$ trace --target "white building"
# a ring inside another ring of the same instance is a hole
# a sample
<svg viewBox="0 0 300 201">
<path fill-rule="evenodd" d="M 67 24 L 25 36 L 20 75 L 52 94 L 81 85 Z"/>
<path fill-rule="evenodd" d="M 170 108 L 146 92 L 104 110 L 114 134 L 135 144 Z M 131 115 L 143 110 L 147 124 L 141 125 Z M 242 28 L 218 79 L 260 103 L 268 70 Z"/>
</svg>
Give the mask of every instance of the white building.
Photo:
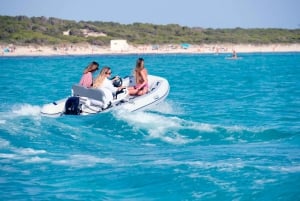
<svg viewBox="0 0 300 201">
<path fill-rule="evenodd" d="M 129 47 L 128 42 L 127 44 L 127 40 L 111 40 L 110 43 L 110 47 L 111 51 L 128 51 Z"/>
<path fill-rule="evenodd" d="M 63 34 L 64 35 L 69 36 L 70 34 L 70 30 L 66 30 L 68 31 L 64 31 Z"/>
</svg>

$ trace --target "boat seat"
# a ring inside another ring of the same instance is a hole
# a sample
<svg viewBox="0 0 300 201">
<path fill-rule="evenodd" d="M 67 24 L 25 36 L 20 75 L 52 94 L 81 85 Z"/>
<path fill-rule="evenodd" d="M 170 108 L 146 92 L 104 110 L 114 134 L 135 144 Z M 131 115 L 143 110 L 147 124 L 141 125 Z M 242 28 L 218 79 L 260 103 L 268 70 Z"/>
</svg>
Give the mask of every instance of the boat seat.
<svg viewBox="0 0 300 201">
<path fill-rule="evenodd" d="M 104 101 L 105 97 L 105 93 L 101 90 L 92 88 L 87 88 L 76 84 L 72 86 L 73 94 L 73 96 L 87 97 L 92 99 L 100 101 Z"/>
</svg>

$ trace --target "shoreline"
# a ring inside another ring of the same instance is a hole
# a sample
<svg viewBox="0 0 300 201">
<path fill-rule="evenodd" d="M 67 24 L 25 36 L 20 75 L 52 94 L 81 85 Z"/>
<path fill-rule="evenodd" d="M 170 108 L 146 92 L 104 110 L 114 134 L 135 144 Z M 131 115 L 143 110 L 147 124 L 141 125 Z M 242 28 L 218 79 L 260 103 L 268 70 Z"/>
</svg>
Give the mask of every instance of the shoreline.
<svg viewBox="0 0 300 201">
<path fill-rule="evenodd" d="M 201 54 L 232 54 L 234 49 L 237 53 L 263 53 L 296 52 L 300 52 L 300 44 L 273 44 L 265 45 L 243 44 L 211 44 L 195 45 L 191 45 L 187 48 L 183 48 L 179 45 L 145 45 L 131 46 L 130 44 L 126 50 L 116 50 L 112 51 L 109 46 L 99 46 L 86 44 L 82 44 L 54 45 L 46 45 L 42 46 L 36 45 L 19 46 L 11 44 L 9 45 L 4 45 L 0 45 L 1 51 L 0 56 L 65 56 L 69 55 L 72 56 L 87 55 L 102 55 L 125 54 L 174 54 L 178 53 Z"/>
</svg>

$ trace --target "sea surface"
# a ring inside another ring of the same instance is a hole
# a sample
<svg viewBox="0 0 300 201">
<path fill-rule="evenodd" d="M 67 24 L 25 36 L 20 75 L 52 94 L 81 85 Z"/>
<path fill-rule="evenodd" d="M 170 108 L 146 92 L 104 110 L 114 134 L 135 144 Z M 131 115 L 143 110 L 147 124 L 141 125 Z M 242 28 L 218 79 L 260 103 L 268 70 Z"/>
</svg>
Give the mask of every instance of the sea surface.
<svg viewBox="0 0 300 201">
<path fill-rule="evenodd" d="M 267 200 L 300 200 L 300 53 L 257 53 L 253 54 L 239 54 L 240 58 L 236 60 L 228 59 L 229 54 L 176 54 L 61 56 L 37 57 L 0 57 L 0 192 L 0 200 L 155 200 Z M 70 95 L 72 84 L 79 82 L 83 69 L 92 61 L 100 62 L 101 67 L 107 65 L 111 67 L 114 75 L 125 76 L 132 73 L 136 60 L 143 56 L 149 74 L 164 76 L 170 83 L 170 94 L 164 102 L 148 111 L 130 113 L 115 110 L 108 113 L 89 116 L 64 116 L 56 118 L 41 116 L 40 111 L 42 106 Z"/>
</svg>

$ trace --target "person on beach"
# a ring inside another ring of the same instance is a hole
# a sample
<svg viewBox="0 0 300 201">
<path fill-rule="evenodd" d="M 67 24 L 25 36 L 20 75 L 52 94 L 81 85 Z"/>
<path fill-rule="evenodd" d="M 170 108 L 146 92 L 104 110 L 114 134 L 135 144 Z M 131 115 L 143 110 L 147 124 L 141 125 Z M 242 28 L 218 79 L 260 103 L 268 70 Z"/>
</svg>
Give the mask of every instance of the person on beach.
<svg viewBox="0 0 300 201">
<path fill-rule="evenodd" d="M 82 76 L 80 82 L 78 83 L 82 86 L 89 88 L 93 86 L 93 79 L 92 74 L 98 70 L 99 68 L 99 64 L 96 62 L 94 61 L 90 63 L 85 69 Z"/>
<path fill-rule="evenodd" d="M 232 57 L 233 59 L 237 59 L 237 54 L 235 50 L 233 50 Z"/>
<path fill-rule="evenodd" d="M 134 70 L 135 86 L 127 88 L 130 95 L 137 95 L 137 96 L 145 94 L 148 92 L 148 75 L 147 70 L 144 65 L 144 60 L 143 58 L 139 58 L 136 62 L 136 66 Z"/>
</svg>

